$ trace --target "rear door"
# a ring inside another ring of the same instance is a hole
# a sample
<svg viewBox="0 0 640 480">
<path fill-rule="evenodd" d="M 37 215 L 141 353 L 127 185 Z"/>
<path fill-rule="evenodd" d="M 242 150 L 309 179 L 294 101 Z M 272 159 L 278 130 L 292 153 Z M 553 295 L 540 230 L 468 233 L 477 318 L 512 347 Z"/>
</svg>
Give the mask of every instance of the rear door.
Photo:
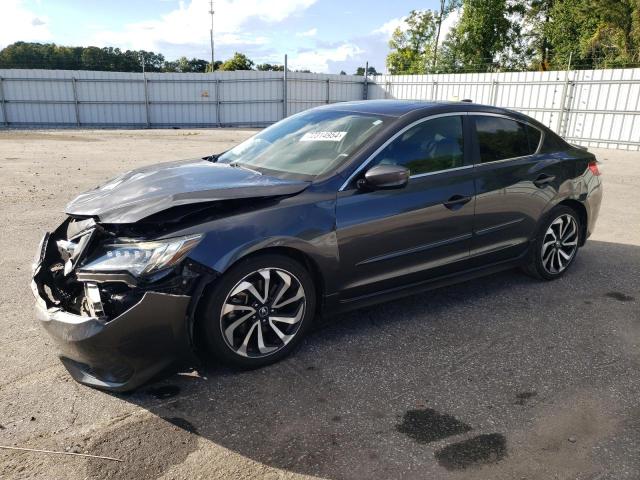
<svg viewBox="0 0 640 480">
<path fill-rule="evenodd" d="M 535 234 L 538 221 L 547 204 L 555 194 L 556 177 L 553 162 L 546 162 L 543 155 L 538 154 L 542 133 L 537 127 L 504 115 L 475 112 L 468 114 L 473 126 L 472 131 L 474 139 L 476 204 L 471 255 L 480 259 L 480 263 L 504 260 L 520 255 L 526 250 L 528 242 Z"/>
<path fill-rule="evenodd" d="M 341 269 L 340 278 L 344 283 L 338 287 L 348 299 L 461 269 L 468 258 L 473 224 L 474 175 L 470 150 L 469 135 L 464 136 L 467 114 L 455 113 L 421 120 L 402 130 L 377 152 L 361 173 L 378 164 L 396 164 L 408 167 L 412 175 L 407 186 L 401 189 L 368 191 L 356 187 L 357 176 L 339 193 L 336 207 L 337 229 Z"/>
</svg>

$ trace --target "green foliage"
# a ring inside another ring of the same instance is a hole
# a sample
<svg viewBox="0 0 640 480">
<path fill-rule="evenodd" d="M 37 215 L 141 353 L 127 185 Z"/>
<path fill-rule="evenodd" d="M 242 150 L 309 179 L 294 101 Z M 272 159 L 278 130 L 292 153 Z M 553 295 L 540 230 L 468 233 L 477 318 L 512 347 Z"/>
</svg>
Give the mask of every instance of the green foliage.
<svg viewBox="0 0 640 480">
<path fill-rule="evenodd" d="M 580 68 L 619 67 L 640 62 L 640 0 L 562 0 L 555 3 L 551 10 L 551 17 L 547 30 L 547 34 L 554 53 L 551 63 L 553 67 L 560 68 L 568 63 L 569 54 L 572 53 L 572 64 Z"/>
<path fill-rule="evenodd" d="M 17 42 L 6 47 L 0 51 L 0 68 L 28 68 L 119 71 L 142 71 L 142 61 L 147 71 L 164 71 L 166 62 L 163 55 L 145 51 L 123 51 L 118 48 L 109 47 L 101 48 L 92 46 L 88 47 L 71 47 L 48 44 Z"/>
<path fill-rule="evenodd" d="M 405 21 L 407 29 L 396 28 L 389 42 L 390 52 L 387 57 L 387 66 L 391 74 L 414 74 L 425 73 L 431 57 L 435 43 L 435 35 L 437 30 L 436 13 L 430 10 L 418 11 L 412 10 Z"/>
<path fill-rule="evenodd" d="M 263 63 L 264 64 L 260 64 L 256 65 L 256 70 L 261 71 L 284 71 L 284 66 L 275 64 Z"/>
<path fill-rule="evenodd" d="M 247 70 L 252 70 L 254 62 L 250 60 L 247 56 L 239 52 L 235 52 L 232 58 L 225 61 L 221 64 L 220 70 L 226 71 Z"/>
<path fill-rule="evenodd" d="M 168 61 L 164 63 L 163 71 L 170 72 L 176 72 L 185 73 L 189 72 L 194 73 L 202 73 L 206 72 L 210 63 L 204 60 L 195 58 L 189 59 L 184 56 L 175 61 Z"/>
<path fill-rule="evenodd" d="M 377 75 L 378 73 L 375 68 L 376 67 L 370 66 L 369 66 L 367 70 L 368 71 L 368 75 Z M 360 66 L 362 67 L 357 67 L 357 69 L 355 75 L 364 76 L 365 68 L 365 67 Z"/>
<path fill-rule="evenodd" d="M 404 27 L 395 31 L 389 43 L 391 51 L 386 59 L 390 73 L 470 72 L 496 71 L 566 69 L 571 56 L 573 68 L 608 68 L 640 65 L 640 0 L 462 0 L 462 3 L 441 1 L 441 11 L 410 12 Z M 434 38 L 434 30 L 451 10 L 462 6 L 460 19 L 439 46 L 437 28 Z"/>
<path fill-rule="evenodd" d="M 484 65 L 493 63 L 497 54 L 503 51 L 509 43 L 512 25 L 507 16 L 507 7 L 506 0 L 466 0 L 460 21 L 456 27 L 458 56 L 463 65 L 468 66 Z"/>
<path fill-rule="evenodd" d="M 405 28 L 397 28 L 393 33 L 389 45 L 391 51 L 387 57 L 387 66 L 391 74 L 420 74 L 435 71 L 437 67 L 438 44 L 440 40 L 440 28 L 442 23 L 450 13 L 460 6 L 460 0 L 441 0 L 441 7 L 438 11 L 428 10 L 419 11 L 415 10 L 411 11 L 405 21 Z"/>
</svg>

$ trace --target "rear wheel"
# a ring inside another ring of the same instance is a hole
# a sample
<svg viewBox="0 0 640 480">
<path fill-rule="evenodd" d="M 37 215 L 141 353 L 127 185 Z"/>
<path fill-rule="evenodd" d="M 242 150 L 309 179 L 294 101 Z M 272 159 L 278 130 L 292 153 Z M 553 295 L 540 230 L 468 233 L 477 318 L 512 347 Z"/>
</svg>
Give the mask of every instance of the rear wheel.
<svg viewBox="0 0 640 480">
<path fill-rule="evenodd" d="M 315 309 L 315 290 L 311 276 L 303 266 L 288 257 L 280 255 L 260 255 L 241 262 L 225 273 L 207 299 L 200 319 L 205 342 L 210 354 L 225 364 L 247 368 L 255 368 L 275 362 L 285 356 L 299 343 L 313 320 Z"/>
<path fill-rule="evenodd" d="M 574 210 L 565 206 L 558 206 L 551 211 L 546 220 L 541 226 L 539 233 L 532 247 L 530 258 L 525 270 L 534 277 L 546 280 L 552 280 L 563 275 L 575 259 L 580 244 L 582 231 L 579 218 Z"/>
</svg>

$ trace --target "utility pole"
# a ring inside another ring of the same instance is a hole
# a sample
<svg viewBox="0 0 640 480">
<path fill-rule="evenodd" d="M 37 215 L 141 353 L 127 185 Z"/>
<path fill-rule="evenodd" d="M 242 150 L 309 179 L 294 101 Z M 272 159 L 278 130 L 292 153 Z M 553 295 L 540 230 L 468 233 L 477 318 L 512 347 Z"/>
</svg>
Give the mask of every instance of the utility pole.
<svg viewBox="0 0 640 480">
<path fill-rule="evenodd" d="M 214 17 L 213 0 L 210 0 L 210 8 L 209 13 L 211 17 L 210 41 L 211 53 L 211 72 L 213 72 L 215 67 L 214 60 L 214 29 L 213 31 L 214 25 Z"/>
<path fill-rule="evenodd" d="M 433 66 L 434 74 L 437 64 L 437 59 L 438 45 L 440 37 L 440 32 L 445 10 L 445 0 L 441 0 L 440 5 L 440 11 L 438 19 L 438 23 L 435 43 L 434 50 Z"/>
</svg>

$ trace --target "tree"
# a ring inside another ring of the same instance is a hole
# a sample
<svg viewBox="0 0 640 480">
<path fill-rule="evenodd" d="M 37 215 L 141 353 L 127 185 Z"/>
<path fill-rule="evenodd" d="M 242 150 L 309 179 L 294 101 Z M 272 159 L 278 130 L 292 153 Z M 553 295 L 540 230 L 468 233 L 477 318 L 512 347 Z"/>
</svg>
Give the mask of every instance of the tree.
<svg viewBox="0 0 640 480">
<path fill-rule="evenodd" d="M 214 64 L 212 69 L 211 63 L 207 62 L 207 66 L 205 71 L 210 73 L 211 72 L 218 70 L 220 70 L 221 66 L 222 66 L 223 62 L 215 59 Z"/>
<path fill-rule="evenodd" d="M 391 74 L 408 74 L 425 73 L 430 60 L 437 27 L 434 14 L 431 10 L 418 11 L 412 10 L 405 21 L 406 27 L 405 31 L 399 27 L 394 31 L 389 42 L 390 52 L 387 56 L 387 66 Z"/>
<path fill-rule="evenodd" d="M 247 56 L 239 52 L 235 52 L 233 58 L 229 59 L 222 63 L 220 70 L 226 71 L 247 70 L 252 70 L 254 62 L 250 60 Z"/>
<path fill-rule="evenodd" d="M 434 43 L 433 62 L 433 69 L 435 70 L 437 65 L 438 59 L 438 49 L 440 41 L 441 31 L 442 24 L 445 18 L 453 11 L 461 6 L 461 0 L 440 0 L 440 8 L 438 12 L 436 12 L 436 18 L 435 20 L 437 25 L 435 39 Z"/>
<path fill-rule="evenodd" d="M 552 10 L 555 0 L 530 0 L 523 18 L 524 22 L 530 26 L 530 30 L 525 34 L 525 39 L 529 42 L 531 50 L 531 61 L 534 68 L 542 70 L 548 70 L 550 66 L 550 53 L 551 46 L 549 38 L 549 25 Z"/>
<path fill-rule="evenodd" d="M 138 51 L 129 50 L 123 51 L 118 48 L 110 47 L 99 48 L 94 46 L 82 47 L 59 46 L 54 44 L 48 44 L 17 42 L 6 47 L 0 51 L 0 68 L 31 68 L 54 69 L 91 70 L 107 71 L 141 72 L 143 63 L 146 71 L 197 72 L 204 72 L 208 67 L 208 62 L 196 58 L 188 59 L 184 57 L 174 61 L 167 61 L 162 54 L 142 50 Z"/>
<path fill-rule="evenodd" d="M 486 71 L 492 66 L 497 66 L 497 55 L 507 47 L 511 45 L 513 25 L 508 17 L 509 13 L 506 0 L 464 0 L 462 15 L 458 24 L 455 28 L 456 32 L 456 42 L 453 47 L 457 49 L 457 55 L 465 68 L 475 71 Z"/>
<path fill-rule="evenodd" d="M 426 73 L 438 70 L 438 48 L 440 41 L 442 23 L 451 13 L 460 7 L 462 0 L 440 0 L 440 9 L 436 11 L 428 10 L 418 11 L 412 10 L 404 22 L 404 28 L 397 28 L 393 33 L 389 45 L 391 51 L 387 57 L 387 66 L 391 74 L 408 73 Z"/>
<path fill-rule="evenodd" d="M 553 55 L 551 62 L 555 68 L 564 68 L 568 62 L 569 55 L 572 54 L 572 63 L 579 68 L 594 68 L 623 66 L 640 61 L 640 1 L 634 0 L 557 0 L 552 7 L 547 32 Z"/>
<path fill-rule="evenodd" d="M 370 66 L 369 66 L 367 70 L 369 76 L 377 75 L 378 73 L 375 68 L 376 67 Z M 359 68 L 358 66 L 355 75 L 364 76 L 365 68 L 365 67 L 360 66 Z"/>
<path fill-rule="evenodd" d="M 256 70 L 261 71 L 284 71 L 284 66 L 282 65 L 271 64 L 267 63 L 262 63 L 264 64 L 260 64 L 256 65 Z"/>
</svg>

